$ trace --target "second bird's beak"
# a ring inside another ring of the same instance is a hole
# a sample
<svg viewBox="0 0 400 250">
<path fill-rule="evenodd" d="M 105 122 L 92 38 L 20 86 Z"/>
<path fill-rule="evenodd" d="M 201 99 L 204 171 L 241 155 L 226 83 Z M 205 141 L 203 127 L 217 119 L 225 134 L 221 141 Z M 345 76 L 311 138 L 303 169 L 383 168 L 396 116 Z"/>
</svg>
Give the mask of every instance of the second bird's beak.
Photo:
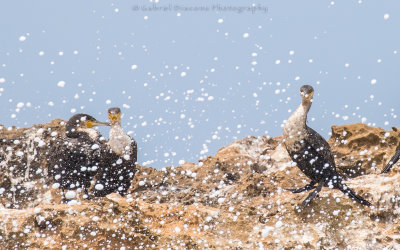
<svg viewBox="0 0 400 250">
<path fill-rule="evenodd" d="M 110 121 L 111 121 L 115 122 L 120 120 L 120 114 L 115 114 L 109 113 L 109 117 Z"/>
</svg>

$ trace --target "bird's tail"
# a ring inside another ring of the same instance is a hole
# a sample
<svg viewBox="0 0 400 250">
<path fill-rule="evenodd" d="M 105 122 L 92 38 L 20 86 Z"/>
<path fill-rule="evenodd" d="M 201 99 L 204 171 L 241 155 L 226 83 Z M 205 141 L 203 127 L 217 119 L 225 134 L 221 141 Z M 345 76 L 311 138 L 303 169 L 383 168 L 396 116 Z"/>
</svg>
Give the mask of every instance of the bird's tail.
<svg viewBox="0 0 400 250">
<path fill-rule="evenodd" d="M 362 197 L 355 192 L 355 191 L 351 189 L 342 181 L 340 184 L 339 182 L 338 189 L 341 191 L 347 196 L 351 198 L 357 202 L 363 205 L 370 206 L 371 206 L 371 203 L 370 203 Z"/>
<path fill-rule="evenodd" d="M 386 173 L 390 171 L 390 170 L 393 166 L 399 159 L 400 157 L 400 144 L 396 149 L 396 151 L 394 155 L 389 162 L 382 171 L 381 173 Z"/>
</svg>

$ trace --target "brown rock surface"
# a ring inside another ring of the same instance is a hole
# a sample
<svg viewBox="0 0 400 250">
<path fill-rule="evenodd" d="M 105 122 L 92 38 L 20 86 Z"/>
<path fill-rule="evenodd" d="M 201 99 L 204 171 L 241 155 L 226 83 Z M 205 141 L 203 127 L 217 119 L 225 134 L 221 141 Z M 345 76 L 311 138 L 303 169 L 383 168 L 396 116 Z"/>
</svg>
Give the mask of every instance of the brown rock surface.
<svg viewBox="0 0 400 250">
<path fill-rule="evenodd" d="M 379 175 L 380 171 L 393 154 L 400 138 L 399 132 L 389 131 L 357 124 L 332 127 L 332 137 L 328 140 L 336 156 L 337 165 L 349 186 L 368 199 L 375 207 L 367 208 L 355 203 L 339 191 L 323 188 L 319 196 L 303 211 L 296 207 L 306 197 L 307 193 L 293 194 L 283 189 L 304 186 L 309 180 L 291 162 L 285 150 L 280 143 L 282 138 L 248 137 L 220 149 L 215 156 L 204 159 L 196 164 L 188 162 L 176 167 L 168 167 L 158 170 L 148 167 L 139 166 L 129 194 L 125 197 L 114 194 L 92 200 L 78 200 L 70 204 L 60 204 L 60 192 L 52 188 L 43 165 L 46 147 L 51 141 L 51 131 L 62 131 L 60 120 L 33 128 L 0 132 L 1 138 L 5 138 L 0 146 L 0 178 L 0 229 L 0 244 L 9 249 L 14 248 L 67 249 L 76 248 L 147 249 L 151 248 L 192 249 L 218 248 L 251 249 L 261 248 L 272 249 L 321 249 L 332 248 L 369 249 L 396 248 L 400 246 L 400 167 L 396 165 L 389 174 Z M 25 147 L 29 149 L 27 153 L 16 154 Z M 40 140 L 47 142 L 40 149 Z M 39 128 L 43 128 L 42 134 L 37 135 Z"/>
</svg>

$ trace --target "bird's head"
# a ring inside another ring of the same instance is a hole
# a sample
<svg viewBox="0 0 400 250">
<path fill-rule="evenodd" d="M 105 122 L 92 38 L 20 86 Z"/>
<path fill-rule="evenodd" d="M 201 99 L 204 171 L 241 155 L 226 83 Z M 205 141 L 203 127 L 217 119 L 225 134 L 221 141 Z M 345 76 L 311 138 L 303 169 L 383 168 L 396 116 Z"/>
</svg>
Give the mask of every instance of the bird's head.
<svg viewBox="0 0 400 250">
<path fill-rule="evenodd" d="M 97 120 L 93 117 L 89 115 L 85 114 L 77 114 L 73 116 L 72 116 L 67 123 L 66 128 L 67 136 L 70 137 L 76 137 L 77 133 L 81 131 L 85 131 L 86 129 L 90 129 L 96 126 L 110 126 L 110 124 L 106 122 L 102 122 Z"/>
<path fill-rule="evenodd" d="M 115 124 L 120 124 L 121 122 L 121 112 L 120 108 L 116 107 L 113 107 L 108 109 L 108 115 L 110 122 L 111 126 Z"/>
<path fill-rule="evenodd" d="M 300 89 L 300 94 L 302 98 L 303 103 L 305 102 L 307 103 L 312 102 L 314 94 L 314 90 L 312 86 L 308 85 L 303 85 Z"/>
</svg>

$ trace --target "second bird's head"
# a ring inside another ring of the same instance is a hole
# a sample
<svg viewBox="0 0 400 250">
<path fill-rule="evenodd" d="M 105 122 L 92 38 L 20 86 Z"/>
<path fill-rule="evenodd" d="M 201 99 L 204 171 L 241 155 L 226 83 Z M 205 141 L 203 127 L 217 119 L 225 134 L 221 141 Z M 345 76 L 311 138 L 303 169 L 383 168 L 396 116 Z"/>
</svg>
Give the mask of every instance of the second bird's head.
<svg viewBox="0 0 400 250">
<path fill-rule="evenodd" d="M 121 122 L 121 112 L 120 108 L 116 107 L 113 107 L 108 109 L 108 115 L 110 122 L 111 126 L 115 124 L 120 124 Z"/>
<path fill-rule="evenodd" d="M 300 89 L 300 94 L 302 98 L 303 102 L 312 102 L 314 93 L 314 90 L 312 86 L 308 85 L 303 85 Z"/>
</svg>

